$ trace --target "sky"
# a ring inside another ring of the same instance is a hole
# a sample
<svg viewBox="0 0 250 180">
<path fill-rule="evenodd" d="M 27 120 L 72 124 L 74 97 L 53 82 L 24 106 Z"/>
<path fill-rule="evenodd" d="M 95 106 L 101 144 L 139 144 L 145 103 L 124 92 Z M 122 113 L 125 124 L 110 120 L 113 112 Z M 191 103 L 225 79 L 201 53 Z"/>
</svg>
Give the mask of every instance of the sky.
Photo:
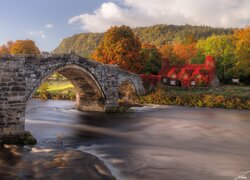
<svg viewBox="0 0 250 180">
<path fill-rule="evenodd" d="M 250 0 L 0 0 L 0 45 L 10 40 L 25 39 L 31 39 L 35 41 L 40 50 L 45 51 L 52 51 L 58 46 L 62 39 L 78 33 L 87 32 L 105 32 L 110 26 L 119 25 L 127 25 L 133 27 L 144 26 L 148 26 L 156 24 L 174 24 L 179 25 L 183 24 L 200 25 L 209 25 L 215 27 L 245 27 L 250 25 Z"/>
</svg>

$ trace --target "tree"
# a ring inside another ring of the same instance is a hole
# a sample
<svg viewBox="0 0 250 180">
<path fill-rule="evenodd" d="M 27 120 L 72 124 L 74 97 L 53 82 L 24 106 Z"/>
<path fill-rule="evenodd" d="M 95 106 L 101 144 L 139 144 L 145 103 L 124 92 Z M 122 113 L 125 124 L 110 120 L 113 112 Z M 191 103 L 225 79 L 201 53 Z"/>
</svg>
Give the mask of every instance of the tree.
<svg viewBox="0 0 250 180">
<path fill-rule="evenodd" d="M 123 26 L 118 27 L 118 26 L 111 27 L 106 33 L 105 31 L 104 37 L 101 41 L 98 47 L 93 53 L 91 57 L 97 61 L 107 64 L 116 64 L 122 69 L 130 71 L 136 73 L 141 73 L 144 68 L 144 64 L 140 54 L 141 46 L 141 44 L 139 40 L 134 34 L 131 28 L 123 25 Z"/>
<path fill-rule="evenodd" d="M 9 54 L 9 50 L 7 46 L 6 45 L 2 45 L 0 48 L 0 55 L 5 55 Z"/>
<path fill-rule="evenodd" d="M 185 63 L 183 64 L 191 64 L 191 58 L 195 57 L 197 53 L 196 43 L 192 42 L 191 44 L 185 44 L 178 42 L 174 42 L 173 45 L 173 52 L 176 56 L 178 60 L 179 59 Z"/>
<path fill-rule="evenodd" d="M 4 43 L 1 47 L 0 45 L 0 55 L 9 55 L 10 53 L 10 48 L 13 43 L 12 41 L 8 41 L 6 45 Z"/>
<path fill-rule="evenodd" d="M 235 66 L 233 69 L 233 75 L 235 76 L 239 76 L 246 77 L 250 76 L 250 26 L 243 29 L 237 30 L 235 31 L 234 36 L 233 36 L 236 48 L 235 49 L 235 55 L 236 57 Z"/>
<path fill-rule="evenodd" d="M 143 73 L 150 74 L 158 74 L 161 68 L 161 54 L 158 49 L 157 49 L 155 45 L 152 45 L 147 43 L 142 45 L 141 53 L 142 57 L 145 62 L 145 70 L 144 68 Z"/>
<path fill-rule="evenodd" d="M 202 51 L 205 55 L 210 55 L 216 58 L 217 73 L 218 77 L 224 79 L 228 71 L 228 68 L 233 65 L 234 61 L 234 53 L 235 47 L 233 41 L 232 35 L 213 35 L 204 40 L 199 40 L 197 44 L 197 48 Z"/>
<path fill-rule="evenodd" d="M 206 57 L 202 51 L 200 50 L 198 50 L 196 56 L 195 55 L 192 59 L 191 57 L 191 64 L 204 64 Z"/>
<path fill-rule="evenodd" d="M 201 26 L 179 25 L 164 25 L 157 25 L 146 27 L 134 28 L 133 31 L 135 35 L 139 37 L 142 43 L 149 43 L 154 45 L 157 47 L 161 47 L 166 44 L 170 44 L 174 41 L 177 40 L 182 43 L 187 44 L 195 40 L 196 41 L 200 39 L 204 39 L 214 34 L 218 35 L 221 34 L 233 34 L 233 30 L 230 28 L 214 28 L 207 26 Z M 77 34 L 63 40 L 58 47 L 53 52 L 57 54 L 62 54 L 72 52 L 72 51 L 77 54 L 84 57 L 90 57 L 93 52 L 99 45 L 100 41 L 103 37 L 103 33 L 80 33 L 82 34 Z"/>
<path fill-rule="evenodd" d="M 164 44 L 159 50 L 162 56 L 162 59 L 166 59 L 170 61 L 168 62 L 173 65 L 178 64 L 176 61 L 176 57 L 174 53 L 173 52 L 173 48 L 172 44 Z"/>
<path fill-rule="evenodd" d="M 37 46 L 36 46 L 34 41 L 30 40 L 18 40 L 14 42 L 13 43 L 10 47 L 10 54 L 32 54 L 36 55 L 41 53 L 40 52 Z"/>
</svg>

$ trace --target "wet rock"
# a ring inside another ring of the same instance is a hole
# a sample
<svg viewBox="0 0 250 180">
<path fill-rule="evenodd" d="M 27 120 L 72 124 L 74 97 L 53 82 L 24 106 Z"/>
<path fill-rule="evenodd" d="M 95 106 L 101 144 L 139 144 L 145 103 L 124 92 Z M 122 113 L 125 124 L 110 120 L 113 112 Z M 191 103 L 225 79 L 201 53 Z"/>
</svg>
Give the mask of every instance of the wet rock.
<svg viewBox="0 0 250 180">
<path fill-rule="evenodd" d="M 12 179 L 36 179 L 45 180 L 49 179 L 72 180 L 80 179 L 93 180 L 115 180 L 111 173 L 104 163 L 96 157 L 90 154 L 79 151 L 74 150 L 62 151 L 56 151 L 50 152 L 44 151 L 40 148 L 41 151 L 36 152 L 34 151 L 30 152 L 24 151 L 20 147 L 11 145 L 13 146 L 4 146 L 0 151 L 0 179 Z M 10 160 L 13 159 L 13 163 L 6 163 L 12 161 Z M 8 161 L 3 157 L 8 157 Z M 23 158 L 16 158 L 21 157 Z"/>
</svg>

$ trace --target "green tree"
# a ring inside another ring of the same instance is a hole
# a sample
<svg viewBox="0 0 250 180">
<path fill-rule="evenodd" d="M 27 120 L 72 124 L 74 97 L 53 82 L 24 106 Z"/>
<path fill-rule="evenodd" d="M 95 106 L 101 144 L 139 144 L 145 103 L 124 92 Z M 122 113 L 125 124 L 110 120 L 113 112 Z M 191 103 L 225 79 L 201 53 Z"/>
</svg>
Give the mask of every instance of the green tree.
<svg viewBox="0 0 250 180">
<path fill-rule="evenodd" d="M 155 45 L 147 44 L 143 44 L 142 46 L 141 53 L 142 57 L 145 62 L 145 67 L 142 73 L 151 74 L 158 74 L 161 68 L 161 54 L 158 49 L 157 49 Z"/>
<path fill-rule="evenodd" d="M 123 25 L 123 26 L 118 27 L 118 26 L 111 27 L 106 33 L 105 31 L 104 37 L 101 41 L 98 47 L 94 52 L 91 57 L 97 61 L 107 64 L 116 64 L 122 69 L 130 71 L 136 73 L 141 73 L 144 68 L 144 64 L 140 54 L 141 46 L 141 44 L 139 40 L 134 34 L 131 28 Z"/>
<path fill-rule="evenodd" d="M 191 64 L 204 64 L 206 56 L 204 54 L 201 50 L 198 50 L 196 56 L 192 58 L 191 59 Z"/>
<path fill-rule="evenodd" d="M 232 35 L 213 35 L 204 40 L 199 40 L 197 44 L 197 48 L 202 51 L 205 55 L 211 55 L 214 57 L 215 57 L 217 69 L 217 74 L 219 78 L 224 80 L 229 68 L 231 68 L 234 62 L 234 53 L 235 47 L 233 41 Z"/>
</svg>

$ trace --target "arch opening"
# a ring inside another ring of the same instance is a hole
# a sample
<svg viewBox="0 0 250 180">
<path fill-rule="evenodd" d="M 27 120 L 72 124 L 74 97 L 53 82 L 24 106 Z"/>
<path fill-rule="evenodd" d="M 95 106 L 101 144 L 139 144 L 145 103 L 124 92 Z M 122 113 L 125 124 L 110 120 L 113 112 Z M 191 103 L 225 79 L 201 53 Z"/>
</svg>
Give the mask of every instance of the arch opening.
<svg viewBox="0 0 250 180">
<path fill-rule="evenodd" d="M 48 79 L 50 77 L 55 73 L 57 73 L 61 75 L 67 79 L 73 86 L 75 90 L 76 96 L 76 105 L 78 110 L 85 111 L 105 111 L 105 97 L 101 87 L 95 77 L 87 70 L 86 69 L 76 65 L 66 65 L 66 66 L 56 69 L 52 72 L 47 75 L 32 88 L 32 92 L 28 95 L 27 103 L 32 97 L 35 93 L 37 89 L 43 85 Z"/>
<path fill-rule="evenodd" d="M 118 92 L 119 100 L 121 103 L 128 102 L 134 102 L 138 99 L 137 92 L 137 91 L 134 84 L 131 80 L 124 80 L 119 84 L 118 88 Z"/>
</svg>

